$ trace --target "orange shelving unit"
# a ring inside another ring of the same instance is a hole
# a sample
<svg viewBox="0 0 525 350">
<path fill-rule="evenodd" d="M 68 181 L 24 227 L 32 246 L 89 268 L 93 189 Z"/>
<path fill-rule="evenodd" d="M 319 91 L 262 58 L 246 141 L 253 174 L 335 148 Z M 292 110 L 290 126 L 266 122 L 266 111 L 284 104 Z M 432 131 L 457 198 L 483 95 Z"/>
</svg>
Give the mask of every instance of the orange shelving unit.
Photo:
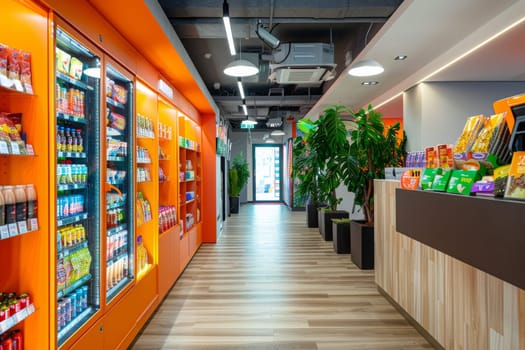
<svg viewBox="0 0 525 350">
<path fill-rule="evenodd" d="M 160 88 L 160 75 L 165 69 L 145 54 L 150 45 L 142 47 L 128 38 L 101 14 L 108 10 L 106 2 L 80 0 L 73 3 L 60 1 L 3 0 L 0 13 L 0 44 L 31 53 L 32 92 L 0 87 L 0 112 L 22 113 L 22 130 L 35 155 L 1 154 L 5 148 L 0 139 L 0 185 L 34 184 L 39 205 L 37 218 L 24 225 L 37 224 L 32 231 L 19 235 L 0 227 L 0 266 L 5 267 L 0 277 L 0 292 L 29 293 L 32 303 L 13 329 L 23 330 L 26 349 L 107 349 L 126 348 L 173 285 L 201 244 L 204 230 L 203 212 L 208 213 L 207 240 L 214 241 L 214 176 L 215 115 L 200 115 L 202 109 L 209 113 L 210 106 L 194 106 L 172 85 L 172 95 Z M 89 250 L 90 262 L 82 262 L 84 273 L 63 284 L 62 265 L 78 268 L 76 252 Z M 64 307 L 75 300 L 83 289 L 87 289 L 87 307 L 79 310 L 64 322 Z M 138 192 L 148 201 L 150 220 L 145 220 Z M 139 235 L 147 252 L 147 268 L 141 269 L 144 260 L 137 242 Z M 145 137 L 139 127 L 148 118 L 151 135 Z M 79 211 L 73 215 L 63 213 L 66 196 L 68 207 Z M 99 68 L 99 75 L 87 76 L 86 68 Z M 136 1 L 132 8 L 146 10 L 146 4 Z M 0 323 L 0 333 L 7 331 L 8 322 Z M 144 13 L 144 20 L 152 21 L 152 14 Z M 60 67 L 64 60 L 69 63 L 68 68 Z M 158 31 L 154 23 L 150 23 L 152 31 Z M 81 180 L 87 167 L 87 179 Z M 24 223 L 15 227 L 23 231 Z M 120 145 L 115 153 L 115 143 Z"/>
<path fill-rule="evenodd" d="M 163 98 L 158 98 L 158 128 L 159 132 L 158 143 L 159 167 L 158 189 L 159 193 L 159 208 L 158 217 L 159 223 L 158 227 L 159 237 L 159 292 L 160 296 L 166 295 L 180 273 L 179 254 L 179 234 L 180 230 L 178 208 L 178 170 L 177 133 L 177 110 L 172 104 Z"/>
<path fill-rule="evenodd" d="M 48 75 L 50 35 L 49 14 L 45 9 L 31 3 L 11 0 L 2 1 L 0 16 L 0 43 L 10 48 L 24 51 L 31 54 L 31 73 L 32 91 L 21 89 L 23 85 L 18 85 L 19 90 L 0 87 L 0 112 L 22 113 L 21 127 L 26 136 L 26 144 L 32 145 L 35 156 L 27 156 L 0 154 L 0 185 L 34 184 L 38 201 L 37 227 L 31 228 L 28 222 L 17 218 L 17 222 L 8 233 L 6 238 L 5 226 L 0 231 L 0 265 L 2 269 L 0 276 L 0 292 L 13 292 L 17 295 L 28 293 L 34 306 L 34 312 L 19 323 L 11 316 L 7 322 L 0 322 L 0 333 L 4 334 L 16 329 L 22 330 L 27 349 L 36 349 L 40 344 L 49 344 L 49 319 L 50 315 L 48 302 L 50 293 L 48 280 L 50 255 L 48 244 L 49 230 L 49 209 L 47 204 L 50 198 L 49 187 L 49 174 L 40 170 L 48 168 L 49 141 L 48 136 L 49 125 L 46 117 L 49 113 L 49 84 Z M 2 84 L 12 86 L 6 79 L 5 75 L 0 71 Z M 6 152 L 6 139 L 0 147 L 0 153 Z M 24 224 L 30 232 L 21 235 L 25 230 Z M 12 147 L 11 153 L 17 153 Z"/>
<path fill-rule="evenodd" d="M 182 114 L 179 114 L 179 135 L 178 139 L 179 149 L 179 179 L 180 185 L 179 192 L 180 214 L 180 219 L 182 227 L 181 233 L 180 258 L 181 266 L 185 267 L 202 241 L 201 234 L 201 200 L 202 196 L 201 187 L 202 166 L 201 161 L 201 127 L 194 121 Z"/>
</svg>

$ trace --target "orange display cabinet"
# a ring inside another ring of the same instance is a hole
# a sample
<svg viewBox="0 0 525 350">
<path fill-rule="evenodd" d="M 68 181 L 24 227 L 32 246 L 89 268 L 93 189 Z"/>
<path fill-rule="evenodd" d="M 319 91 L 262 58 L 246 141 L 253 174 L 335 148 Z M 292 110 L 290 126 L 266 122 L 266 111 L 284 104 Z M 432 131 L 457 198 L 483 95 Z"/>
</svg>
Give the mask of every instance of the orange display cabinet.
<svg viewBox="0 0 525 350">
<path fill-rule="evenodd" d="M 21 113 L 21 132 L 26 136 L 25 147 L 18 143 L 14 146 L 3 136 L 0 141 L 0 186 L 12 185 L 33 184 L 36 191 L 38 209 L 36 215 L 31 202 L 31 208 L 26 204 L 14 207 L 20 215 L 10 218 L 9 222 L 15 219 L 11 226 L 3 225 L 7 222 L 3 216 L 0 229 L 0 265 L 2 269 L 0 276 L 0 292 L 12 292 L 19 296 L 24 293 L 29 293 L 31 304 L 23 312 L 12 316 L 0 323 L 0 332 L 3 336 L 14 330 L 22 330 L 27 349 L 35 349 L 42 345 L 47 347 L 50 341 L 49 328 L 49 261 L 51 260 L 48 243 L 49 237 L 49 175 L 47 171 L 48 165 L 49 125 L 46 117 L 49 113 L 49 88 L 48 71 L 50 40 L 49 12 L 44 9 L 31 3 L 11 0 L 3 0 L 1 5 L 0 20 L 0 61 L 5 60 L 6 47 L 9 57 L 14 58 L 22 51 L 30 55 L 31 60 L 26 68 L 30 66 L 30 87 L 20 83 L 21 77 L 14 75 L 16 69 L 10 74 L 0 68 L 0 113 Z M 28 149 L 32 147 L 34 155 L 14 155 Z M 3 215 L 6 210 L 11 214 L 13 206 L 1 206 Z M 1 130 L 5 130 L 5 120 L 0 122 Z M 27 222 L 27 214 L 34 219 Z"/>
<path fill-rule="evenodd" d="M 152 269 L 158 262 L 158 234 L 157 230 L 158 222 L 158 190 L 157 181 L 158 177 L 157 122 L 157 94 L 144 83 L 137 81 L 137 112 L 135 125 L 136 143 L 136 196 L 135 200 L 136 206 L 136 227 L 135 243 L 137 247 L 136 259 L 138 279 L 142 279 L 144 275 L 151 273 Z"/>
<path fill-rule="evenodd" d="M 158 102 L 158 127 L 159 135 L 158 139 L 159 169 L 158 185 L 159 195 L 158 227 L 159 235 L 159 293 L 161 297 L 165 296 L 180 274 L 179 253 L 179 235 L 180 229 L 178 213 L 178 195 L 179 191 L 178 180 L 178 171 L 177 126 L 177 110 L 172 104 L 160 96 Z"/>
<path fill-rule="evenodd" d="M 180 185 L 179 192 L 181 231 L 180 260 L 182 269 L 186 266 L 192 256 L 202 242 L 200 233 L 201 219 L 202 178 L 201 149 L 201 128 L 199 124 L 183 114 L 179 114 L 178 120 L 179 128 L 179 135 L 178 139 L 179 149 L 179 177 Z"/>
</svg>

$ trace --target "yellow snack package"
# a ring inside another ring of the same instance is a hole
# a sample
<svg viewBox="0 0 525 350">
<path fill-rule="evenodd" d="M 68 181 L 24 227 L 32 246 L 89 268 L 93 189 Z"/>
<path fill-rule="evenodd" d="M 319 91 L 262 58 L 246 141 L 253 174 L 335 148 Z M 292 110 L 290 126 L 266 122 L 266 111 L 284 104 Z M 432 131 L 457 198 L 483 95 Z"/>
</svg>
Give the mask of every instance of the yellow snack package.
<svg viewBox="0 0 525 350">
<path fill-rule="evenodd" d="M 478 134 L 481 129 L 489 119 L 483 115 L 476 115 L 468 118 L 464 128 L 460 136 L 457 141 L 454 149 L 454 153 L 460 153 L 467 152 L 471 147 L 477 137 Z"/>
</svg>

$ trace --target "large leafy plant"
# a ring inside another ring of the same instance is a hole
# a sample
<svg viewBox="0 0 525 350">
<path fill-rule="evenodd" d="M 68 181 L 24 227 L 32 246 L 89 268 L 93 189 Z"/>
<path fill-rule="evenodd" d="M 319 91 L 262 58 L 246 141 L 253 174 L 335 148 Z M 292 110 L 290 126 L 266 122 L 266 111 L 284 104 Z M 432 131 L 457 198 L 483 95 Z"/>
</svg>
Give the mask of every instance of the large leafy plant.
<svg viewBox="0 0 525 350">
<path fill-rule="evenodd" d="M 370 104 L 365 112 L 364 108 L 353 114 L 354 120 L 351 124 L 351 137 L 349 151 L 343 173 L 344 182 L 350 192 L 355 193 L 354 206 L 359 205 L 363 210 L 366 222 L 372 225 L 374 221 L 374 179 L 381 179 L 385 178 L 384 169 L 389 166 L 402 166 L 404 157 L 404 146 L 406 137 L 400 142 L 397 137 L 400 127 L 398 122 L 388 128 L 385 127 L 381 113 L 375 111 Z"/>
<path fill-rule="evenodd" d="M 228 188 L 230 197 L 239 197 L 241 192 L 248 181 L 250 174 L 247 161 L 244 158 L 242 153 L 233 159 L 229 171 L 229 184 Z"/>
<path fill-rule="evenodd" d="M 295 143 L 296 160 L 293 175 L 300 180 L 297 193 L 308 195 L 326 203 L 329 210 L 336 210 L 341 199 L 337 198 L 336 189 L 342 182 L 343 172 L 342 166 L 346 161 L 349 148 L 346 128 L 342 120 L 341 115 L 349 110 L 341 106 L 334 106 L 325 110 L 318 120 L 314 122 L 304 118 L 298 123 L 301 127 L 309 129 L 304 138 L 296 138 Z"/>
</svg>

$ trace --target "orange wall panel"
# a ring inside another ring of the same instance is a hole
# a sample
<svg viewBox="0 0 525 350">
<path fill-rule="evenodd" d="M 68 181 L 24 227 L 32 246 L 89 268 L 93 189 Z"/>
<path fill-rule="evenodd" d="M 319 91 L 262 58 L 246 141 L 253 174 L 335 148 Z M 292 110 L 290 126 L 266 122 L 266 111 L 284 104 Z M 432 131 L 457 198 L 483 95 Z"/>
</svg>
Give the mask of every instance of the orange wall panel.
<svg viewBox="0 0 525 350">
<path fill-rule="evenodd" d="M 205 174 L 202 185 L 202 215 L 203 221 L 202 242 L 216 242 L 216 231 L 217 223 L 216 200 L 217 193 L 216 182 L 216 126 L 215 115 L 205 115 L 202 119 L 202 142 L 201 146 L 202 168 L 202 174 Z"/>
</svg>

